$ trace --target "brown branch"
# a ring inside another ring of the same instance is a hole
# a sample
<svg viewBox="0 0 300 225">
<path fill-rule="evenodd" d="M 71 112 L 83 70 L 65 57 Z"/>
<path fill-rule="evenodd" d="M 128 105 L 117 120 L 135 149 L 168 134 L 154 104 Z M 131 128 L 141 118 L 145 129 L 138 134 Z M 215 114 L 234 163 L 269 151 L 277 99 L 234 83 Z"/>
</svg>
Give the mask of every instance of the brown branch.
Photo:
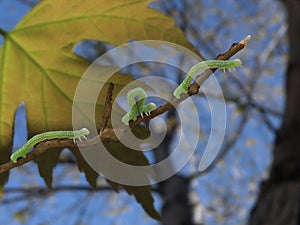
<svg viewBox="0 0 300 225">
<path fill-rule="evenodd" d="M 139 116 L 136 121 L 130 121 L 130 126 L 134 126 L 141 123 L 142 122 L 153 118 L 171 109 L 190 96 L 195 95 L 199 92 L 199 89 L 202 83 L 209 78 L 209 76 L 217 70 L 218 69 L 210 69 L 203 72 L 200 76 L 196 77 L 196 81 L 191 85 L 188 91 L 187 95 L 182 95 L 180 99 L 173 98 L 170 102 L 166 104 L 151 112 L 152 113 L 148 116 L 144 116 L 144 117 Z M 225 53 L 217 55 L 216 59 L 221 60 L 227 60 L 244 48 L 247 44 L 251 37 L 249 34 L 248 36 L 239 42 L 237 43 L 232 44 L 232 45 Z"/>
<path fill-rule="evenodd" d="M 114 86 L 113 83 L 110 83 L 109 86 L 107 93 L 105 104 L 103 116 L 102 115 L 102 120 L 100 126 L 99 134 L 104 131 L 104 130 L 107 126 L 107 124 L 110 118 L 112 109 L 112 98 Z"/>
<path fill-rule="evenodd" d="M 43 153 L 48 149 L 52 148 L 65 147 L 87 147 L 99 143 L 99 138 L 101 141 L 108 140 L 119 141 L 114 132 L 117 129 L 105 128 L 110 115 L 103 115 L 103 118 L 101 127 L 101 131 L 99 135 L 93 138 L 83 142 L 74 143 L 71 139 L 57 139 L 44 141 L 36 145 L 35 149 L 28 154 L 26 158 L 21 158 L 16 162 L 18 163 L 8 162 L 0 166 L 0 174 L 5 172 L 13 168 L 24 164 L 32 160 L 39 155 Z M 180 99 L 173 98 L 170 102 L 166 104 L 151 112 L 150 116 L 145 116 L 143 117 L 139 116 L 136 121 L 130 121 L 130 126 L 135 126 L 139 124 L 144 121 L 151 119 L 171 109 L 190 96 L 198 93 L 200 86 L 212 73 L 216 71 L 216 69 L 211 70 L 206 71 L 196 78 L 196 80 L 190 87 L 187 95 L 182 95 Z M 250 39 L 250 34 L 244 39 L 238 43 L 234 43 L 225 53 L 217 55 L 216 59 L 223 60 L 227 60 L 244 48 L 247 44 Z M 106 105 L 107 109 L 103 112 L 109 112 L 111 105 L 110 95 L 112 95 L 112 87 L 110 86 L 106 100 Z M 117 128 L 121 131 L 125 131 L 128 127 L 124 126 L 120 128 Z"/>
<path fill-rule="evenodd" d="M 102 133 L 98 136 L 93 137 L 93 138 L 83 142 L 78 142 L 74 143 L 73 140 L 69 139 L 58 139 L 46 140 L 37 144 L 34 149 L 34 150 L 27 154 L 26 158 L 19 158 L 15 164 L 11 161 L 10 161 L 1 165 L 0 166 L 0 174 L 5 172 L 13 168 L 17 167 L 26 163 L 32 160 L 46 151 L 51 148 L 75 147 L 77 146 L 80 147 L 87 147 L 98 144 L 100 139 L 101 141 L 110 140 L 117 142 L 119 141 L 115 134 L 113 129 L 109 129 L 105 128 Z M 120 128 L 120 133 L 124 132 L 125 129 Z"/>
</svg>

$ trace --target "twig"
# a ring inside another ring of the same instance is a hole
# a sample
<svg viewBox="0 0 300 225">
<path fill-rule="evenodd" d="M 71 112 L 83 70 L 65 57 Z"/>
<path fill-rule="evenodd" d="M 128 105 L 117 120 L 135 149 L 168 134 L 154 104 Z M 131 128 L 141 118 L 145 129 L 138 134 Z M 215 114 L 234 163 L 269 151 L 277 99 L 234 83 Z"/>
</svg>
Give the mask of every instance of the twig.
<svg viewBox="0 0 300 225">
<path fill-rule="evenodd" d="M 190 87 L 188 91 L 187 95 L 181 95 L 183 96 L 179 99 L 174 98 L 168 103 L 151 112 L 152 113 L 148 116 L 144 116 L 144 117 L 139 116 L 136 121 L 130 121 L 130 126 L 134 126 L 141 123 L 142 122 L 153 118 L 171 109 L 190 96 L 195 95 L 199 92 L 199 89 L 202 83 L 209 78 L 210 75 L 218 69 L 209 69 L 211 70 L 206 70 L 206 71 L 196 78 L 196 80 Z M 249 34 L 247 37 L 242 40 L 238 43 L 234 43 L 226 52 L 217 56 L 216 59 L 221 60 L 227 60 L 244 48 L 247 44 L 251 37 Z"/>
<path fill-rule="evenodd" d="M 6 198 L 1 200 L 1 204 L 9 204 L 17 202 L 24 201 L 28 200 L 28 198 L 33 197 L 40 197 L 45 198 L 45 196 L 56 192 L 66 192 L 70 191 L 85 192 L 95 193 L 95 191 L 111 191 L 115 194 L 114 188 L 113 190 L 111 186 L 105 185 L 99 185 L 96 189 L 96 190 L 90 187 L 91 186 L 77 185 L 78 186 L 70 185 L 66 185 L 62 186 L 59 186 L 52 189 L 45 188 L 41 187 L 26 187 L 28 188 L 20 187 L 12 187 L 3 189 L 3 193 L 6 194 Z M 23 195 L 14 196 L 10 198 L 7 197 L 8 194 L 19 194 L 21 193 Z M 154 187 L 150 187 L 153 192 L 158 192 L 158 189 Z M 121 186 L 119 190 L 120 191 L 125 191 Z"/>
<path fill-rule="evenodd" d="M 47 140 L 39 143 L 35 146 L 34 150 L 27 154 L 26 158 L 19 158 L 17 162 L 15 164 L 11 161 L 8 162 L 1 165 L 0 166 L 0 174 L 5 172 L 13 168 L 17 167 L 26 163 L 32 160 L 46 151 L 51 148 L 76 147 L 87 147 L 98 144 L 99 142 L 99 137 L 101 141 L 111 140 L 117 142 L 119 141 L 115 134 L 113 129 L 109 128 L 107 128 L 98 136 L 93 137 L 93 138 L 83 142 L 78 142 L 74 143 L 73 140 L 69 139 L 57 139 Z M 121 128 L 119 132 L 122 133 L 126 129 L 122 128 Z"/>
<path fill-rule="evenodd" d="M 44 194 L 56 192 L 61 191 L 89 191 L 94 192 L 95 190 L 89 186 L 80 185 L 76 186 L 72 185 L 66 185 L 62 186 L 59 186 L 52 189 L 51 190 L 47 188 L 39 187 L 26 187 L 28 188 L 20 187 L 15 187 L 5 188 L 3 191 L 3 193 L 13 193 L 11 194 L 19 193 L 38 194 L 44 195 Z M 114 190 L 109 186 L 99 185 L 96 190 L 98 190 L 96 191 L 105 190 L 109 190 L 107 191 Z"/>
<path fill-rule="evenodd" d="M 101 134 L 107 126 L 107 124 L 110 118 L 112 109 L 112 98 L 114 86 L 113 83 L 110 83 L 109 86 L 107 93 L 105 104 L 103 116 L 102 115 L 102 120 L 100 126 L 99 134 Z"/>
<path fill-rule="evenodd" d="M 268 109 L 267 107 L 257 107 L 258 112 L 261 114 L 262 118 L 266 125 L 269 130 L 270 128 L 270 131 L 275 132 L 276 130 L 275 126 L 273 125 L 271 121 L 268 117 L 267 115 Z M 234 78 L 232 79 L 234 79 L 236 83 L 246 96 L 248 100 L 247 102 L 247 106 L 253 106 L 256 104 L 254 100 L 253 99 L 252 95 L 249 93 L 253 93 L 253 90 L 249 91 L 246 90 L 248 89 L 244 87 L 244 86 L 238 79 Z M 277 111 L 277 116 L 282 117 L 282 113 L 278 113 Z M 252 88 L 256 87 L 255 86 L 254 84 Z M 273 110 L 272 110 L 272 112 L 276 112 Z M 274 113 L 272 114 L 276 115 Z M 270 113 L 270 110 L 269 111 Z"/>
<path fill-rule="evenodd" d="M 251 37 L 249 34 L 247 37 L 242 40 L 238 43 L 234 43 L 228 50 L 228 51 L 222 54 L 220 54 L 215 58 L 218 60 L 227 60 L 244 48 L 247 44 Z M 197 77 L 195 82 L 190 86 L 189 91 L 189 95 L 194 95 L 198 93 L 200 87 L 204 81 L 208 79 L 212 73 L 213 73 L 218 69 L 211 69 L 207 70 L 200 76 Z"/>
<path fill-rule="evenodd" d="M 48 149 L 52 148 L 65 147 L 86 147 L 100 143 L 99 142 L 99 137 L 101 141 L 108 140 L 112 140 L 117 142 L 119 141 L 115 134 L 116 129 L 105 128 L 107 129 L 101 129 L 100 135 L 93 138 L 83 142 L 75 143 L 69 139 L 57 139 L 45 141 L 37 144 L 34 150 L 28 154 L 26 158 L 21 158 L 16 162 L 18 163 L 8 162 L 0 166 L 0 174 L 20 165 L 22 165 L 30 161 L 39 155 L 43 153 Z M 198 93 L 200 86 L 216 69 L 208 70 L 196 78 L 196 80 L 190 87 L 187 95 L 184 95 L 179 99 L 174 98 L 168 103 L 151 112 L 150 116 L 145 116 L 143 117 L 139 116 L 136 121 L 130 121 L 130 126 L 135 126 L 139 124 L 144 121 L 148 120 L 157 116 L 171 109 L 190 96 Z M 244 48 L 247 44 L 251 37 L 249 35 L 238 43 L 234 43 L 226 52 L 217 56 L 216 59 L 223 60 L 227 60 Z M 106 101 L 108 109 L 103 112 L 110 112 L 110 98 L 109 94 L 107 95 Z M 103 115 L 103 123 L 102 128 L 105 127 L 110 115 Z M 118 128 L 122 132 L 129 127 L 124 127 Z M 108 93 L 110 93 L 113 91 L 109 89 Z"/>
<path fill-rule="evenodd" d="M 89 186 L 83 186 L 81 185 L 77 186 L 65 185 L 67 186 L 62 186 L 56 187 L 50 190 L 47 188 L 34 187 L 24 188 L 25 187 L 17 188 L 5 188 L 3 191 L 6 195 L 10 193 L 13 194 L 18 193 L 22 193 L 22 195 L 15 196 L 10 198 L 6 198 L 1 201 L 1 204 L 9 204 L 22 201 L 24 200 L 25 201 L 32 197 L 42 197 L 44 198 L 45 196 L 55 192 L 80 191 L 91 192 L 95 192 L 95 189 L 94 189 Z M 96 191 L 113 191 L 113 189 L 109 186 L 104 186 L 102 185 L 97 187 Z"/>
</svg>

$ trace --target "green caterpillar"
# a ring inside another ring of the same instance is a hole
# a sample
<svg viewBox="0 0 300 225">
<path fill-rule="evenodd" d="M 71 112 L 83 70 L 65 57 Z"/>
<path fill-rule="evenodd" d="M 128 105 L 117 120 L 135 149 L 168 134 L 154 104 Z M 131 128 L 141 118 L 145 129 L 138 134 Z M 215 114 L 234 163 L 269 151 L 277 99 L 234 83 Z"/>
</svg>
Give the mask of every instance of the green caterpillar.
<svg viewBox="0 0 300 225">
<path fill-rule="evenodd" d="M 181 84 L 177 87 L 173 93 L 174 96 L 178 99 L 179 99 L 181 94 L 183 93 L 187 93 L 190 85 L 193 78 L 202 71 L 208 69 L 218 68 L 219 69 L 228 69 L 243 65 L 240 59 L 235 59 L 233 60 L 213 60 L 203 61 L 193 66 L 188 72 L 185 78 Z"/>
<path fill-rule="evenodd" d="M 145 103 L 147 99 L 147 95 L 143 88 L 139 87 L 138 87 L 128 91 L 127 96 L 128 103 L 130 107 L 131 108 L 129 112 L 122 117 L 122 122 L 126 125 L 128 125 L 130 120 L 136 121 L 137 117 L 139 113 L 143 118 L 143 114 L 150 115 L 150 112 L 156 109 L 156 105 L 154 103 L 150 103 L 146 105 L 145 104 Z"/>
<path fill-rule="evenodd" d="M 81 138 L 87 139 L 84 137 L 90 133 L 88 129 L 86 128 L 82 128 L 81 130 L 71 131 L 52 131 L 39 134 L 38 134 L 34 136 L 25 143 L 22 147 L 12 154 L 10 158 L 12 162 L 16 163 L 18 158 L 21 157 L 26 158 L 26 155 L 36 144 L 45 140 L 47 140 L 59 138 L 64 138 L 73 139 L 74 143 L 76 139 L 80 139 L 78 140 L 82 141 Z"/>
</svg>

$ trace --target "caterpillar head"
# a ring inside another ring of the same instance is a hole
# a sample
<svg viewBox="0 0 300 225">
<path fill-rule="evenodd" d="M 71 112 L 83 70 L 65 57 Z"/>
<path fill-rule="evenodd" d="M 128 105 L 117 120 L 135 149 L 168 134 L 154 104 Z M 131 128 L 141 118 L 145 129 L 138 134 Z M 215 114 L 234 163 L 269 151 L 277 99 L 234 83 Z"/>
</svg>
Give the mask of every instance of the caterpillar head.
<svg viewBox="0 0 300 225">
<path fill-rule="evenodd" d="M 186 93 L 187 93 L 187 91 L 188 87 L 183 87 L 183 85 L 179 85 L 174 91 L 173 94 L 178 100 L 180 98 L 181 94 Z"/>
<path fill-rule="evenodd" d="M 81 131 L 83 135 L 87 135 L 91 132 L 86 128 L 82 128 Z"/>
</svg>

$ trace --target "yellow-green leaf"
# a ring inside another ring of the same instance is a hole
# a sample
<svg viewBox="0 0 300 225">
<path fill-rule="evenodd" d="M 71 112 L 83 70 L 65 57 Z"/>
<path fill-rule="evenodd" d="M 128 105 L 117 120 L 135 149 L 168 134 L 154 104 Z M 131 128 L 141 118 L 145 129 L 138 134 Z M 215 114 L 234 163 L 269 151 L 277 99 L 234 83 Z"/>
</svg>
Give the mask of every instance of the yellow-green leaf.
<svg viewBox="0 0 300 225">
<path fill-rule="evenodd" d="M 154 10 L 147 7 L 149 1 L 141 0 L 124 0 L 104 1 L 94 0 L 78 1 L 44 0 L 31 10 L 13 30 L 6 34 L 0 57 L 0 135 L 1 163 L 7 161 L 11 146 L 12 138 L 12 129 L 14 113 L 19 103 L 24 100 L 27 108 L 29 135 L 51 130 L 71 129 L 71 108 L 73 95 L 77 84 L 83 72 L 89 63 L 72 53 L 74 45 L 80 41 L 90 39 L 108 42 L 114 45 L 122 44 L 131 40 L 157 39 L 174 42 L 193 49 L 180 30 L 174 26 L 173 20 Z M 113 81 L 122 85 L 126 84 L 128 80 L 124 81 L 119 77 Z"/>
</svg>

